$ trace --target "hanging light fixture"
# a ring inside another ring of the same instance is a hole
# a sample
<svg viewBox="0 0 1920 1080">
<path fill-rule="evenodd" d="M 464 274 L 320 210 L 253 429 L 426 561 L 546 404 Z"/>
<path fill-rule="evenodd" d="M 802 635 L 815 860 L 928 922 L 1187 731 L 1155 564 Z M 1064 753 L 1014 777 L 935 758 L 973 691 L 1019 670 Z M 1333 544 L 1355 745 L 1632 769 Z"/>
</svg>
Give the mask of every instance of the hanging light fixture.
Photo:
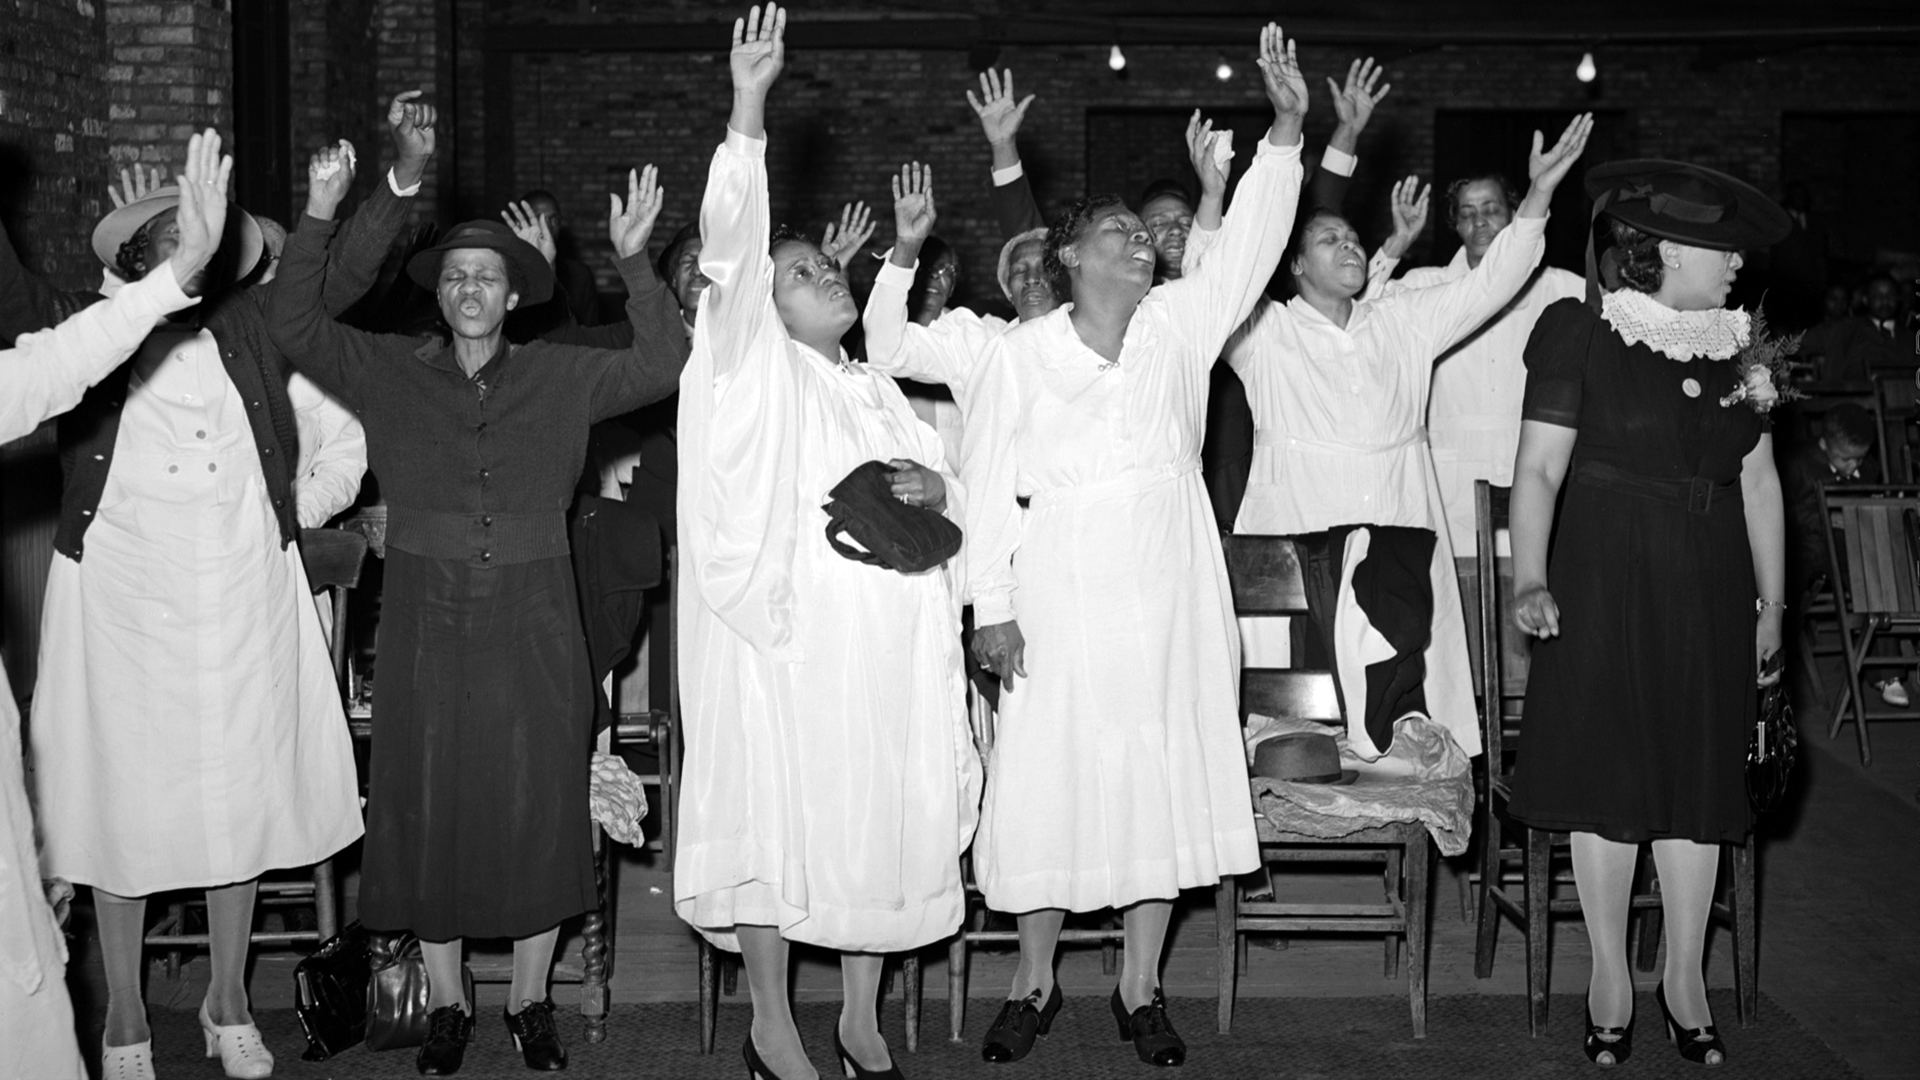
<svg viewBox="0 0 1920 1080">
<path fill-rule="evenodd" d="M 1591 83 L 1597 78 L 1598 72 L 1592 53 L 1588 51 L 1583 54 L 1576 68 L 1575 74 L 1577 79 L 1582 83 Z"/>
<path fill-rule="evenodd" d="M 1233 76 L 1235 70 L 1223 54 L 1219 59 L 1214 73 L 1217 80 L 1224 82 L 1229 81 Z"/>
<path fill-rule="evenodd" d="M 1112 71 L 1119 72 L 1125 69 L 1127 61 L 1120 47 L 1117 43 L 1112 45 L 1108 61 L 1108 65 Z"/>
</svg>

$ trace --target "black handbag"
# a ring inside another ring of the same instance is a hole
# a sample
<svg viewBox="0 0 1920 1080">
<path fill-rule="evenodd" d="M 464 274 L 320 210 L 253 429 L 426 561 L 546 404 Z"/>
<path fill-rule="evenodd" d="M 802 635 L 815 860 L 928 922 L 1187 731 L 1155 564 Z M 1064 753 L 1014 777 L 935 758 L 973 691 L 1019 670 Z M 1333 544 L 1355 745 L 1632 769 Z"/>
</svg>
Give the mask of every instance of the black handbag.
<svg viewBox="0 0 1920 1080">
<path fill-rule="evenodd" d="M 309 1042 L 301 1057 L 306 1061 L 323 1061 L 363 1040 L 366 1028 L 367 988 L 370 968 L 369 933 L 356 921 L 320 945 L 316 951 L 301 960 L 294 971 L 296 1012 Z"/>
<path fill-rule="evenodd" d="M 429 988 L 420 941 L 413 933 L 403 932 L 387 935 L 371 935 L 369 947 L 369 976 L 365 991 L 365 1040 L 369 1049 L 376 1051 L 416 1046 L 424 1043 L 428 1029 Z M 462 965 L 463 987 L 467 1002 L 473 1002 L 473 983 L 471 971 Z"/>
<path fill-rule="evenodd" d="M 919 573 L 939 566 L 959 551 L 964 536 L 958 526 L 936 511 L 903 503 L 892 495 L 889 477 L 894 470 L 882 461 L 869 461 L 855 468 L 833 488 L 824 507 L 830 519 L 825 531 L 829 543 L 845 558 L 907 573 Z M 843 532 L 852 544 L 841 538 Z"/>
<path fill-rule="evenodd" d="M 1788 790 L 1797 753 L 1798 735 L 1789 694 L 1782 681 L 1760 690 L 1758 714 L 1750 736 L 1745 766 L 1745 778 L 1750 805 L 1756 815 L 1765 815 L 1781 805 Z"/>
</svg>

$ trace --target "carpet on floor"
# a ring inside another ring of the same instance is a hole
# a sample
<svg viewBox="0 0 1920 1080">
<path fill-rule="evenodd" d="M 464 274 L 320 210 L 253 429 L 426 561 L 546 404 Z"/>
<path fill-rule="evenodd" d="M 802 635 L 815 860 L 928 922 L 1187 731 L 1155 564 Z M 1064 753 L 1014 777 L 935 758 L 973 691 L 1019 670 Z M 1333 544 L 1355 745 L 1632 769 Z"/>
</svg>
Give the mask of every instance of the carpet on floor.
<svg viewBox="0 0 1920 1080">
<path fill-rule="evenodd" d="M 1525 998 L 1517 996 L 1448 996 L 1430 1000 L 1427 1038 L 1413 1039 L 1405 997 L 1241 999 L 1230 1035 L 1217 1034 L 1212 999 L 1173 999 L 1169 1014 L 1189 1045 L 1188 1065 L 1176 1072 L 1161 1072 L 1139 1062 L 1128 1043 L 1120 1043 L 1105 1001 L 1089 997 L 1069 1000 L 1049 1037 L 1022 1062 L 994 1067 L 980 1062 L 977 1045 L 993 1013 L 985 1000 L 970 1003 L 966 1042 L 947 1042 L 944 1001 L 928 1000 L 918 1053 L 906 1053 L 899 1000 L 888 1001 L 882 1013 L 898 1066 L 909 1079 L 1031 1077 L 1061 1080 L 1157 1075 L 1245 1080 L 1370 1080 L 1595 1077 L 1580 1048 L 1582 1001 L 1577 995 L 1552 999 L 1552 1032 L 1538 1041 L 1527 1034 Z M 579 1015 L 561 1011 L 561 1029 L 572 1059 L 565 1075 L 579 1079 L 647 1077 L 738 1080 L 745 1072 L 740 1049 L 751 1017 L 746 1006 L 728 1003 L 720 1009 L 715 1054 L 698 1053 L 697 1007 L 690 1003 L 615 1006 L 604 1043 L 587 1044 Z M 1725 1019 L 1729 1060 L 1715 1077 L 1793 1080 L 1842 1080 L 1860 1075 L 1763 995 L 1756 1024 L 1735 1026 L 1731 993 L 1713 993 L 1715 1015 Z M 359 1045 L 321 1063 L 299 1060 L 305 1041 L 291 1010 L 256 1014 L 265 1039 L 278 1058 L 278 1080 L 344 1080 L 415 1077 L 411 1049 L 374 1053 Z M 205 1059 L 193 1011 L 154 1009 L 151 1014 L 157 1075 L 164 1080 L 221 1077 L 219 1063 Z M 1643 993 L 1631 1060 L 1612 1074 L 1633 1079 L 1704 1076 L 1702 1067 L 1683 1061 L 1661 1035 L 1656 1004 Z M 460 1076 L 481 1080 L 528 1077 L 498 1015 L 481 1016 Z M 831 1030 L 839 1011 L 831 1003 L 802 1003 L 795 1011 L 822 1077 L 841 1075 L 831 1058 Z"/>
</svg>

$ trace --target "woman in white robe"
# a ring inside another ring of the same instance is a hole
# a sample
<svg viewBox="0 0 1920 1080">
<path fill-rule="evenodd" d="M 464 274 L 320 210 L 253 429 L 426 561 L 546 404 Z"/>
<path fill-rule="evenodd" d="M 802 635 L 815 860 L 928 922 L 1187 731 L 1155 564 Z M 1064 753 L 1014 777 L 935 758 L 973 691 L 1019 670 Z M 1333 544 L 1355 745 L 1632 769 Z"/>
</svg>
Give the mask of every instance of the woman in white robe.
<svg viewBox="0 0 1920 1080">
<path fill-rule="evenodd" d="M 1143 1060 L 1162 1066 L 1182 1063 L 1185 1048 L 1167 1021 L 1157 973 L 1175 895 L 1257 867 L 1257 846 L 1237 709 L 1238 647 L 1226 570 L 1198 463 L 1211 366 L 1231 331 L 1246 316 L 1279 261 L 1300 189 L 1299 133 L 1308 95 L 1289 44 L 1272 25 L 1263 32 L 1261 66 L 1277 120 L 1245 176 L 1212 262 L 1202 273 L 1153 288 L 1154 249 L 1146 226 L 1114 196 L 1083 200 L 1050 230 L 1047 258 L 1071 284 L 1071 304 L 1010 331 L 991 345 L 972 393 L 963 472 L 970 489 L 967 560 L 976 617 L 975 653 L 1004 683 L 974 864 L 989 907 L 1018 914 L 1022 956 L 1009 999 L 982 1048 L 989 1062 L 1023 1057 L 1061 1006 L 1051 958 L 1066 911 L 1124 910 L 1125 966 L 1110 1005 Z"/>
<path fill-rule="evenodd" d="M 960 485 L 946 476 L 939 437 L 917 420 L 893 380 L 850 363 L 837 342 L 859 315 L 838 265 L 804 237 L 769 234 L 763 102 L 783 63 L 784 11 L 771 4 L 736 25 L 733 52 L 734 106 L 725 143 L 715 152 L 702 210 L 701 270 L 710 280 L 696 322 L 692 356 L 682 376 L 679 412 L 680 683 L 686 746 L 674 875 L 676 912 L 712 942 L 743 952 L 755 1016 L 743 1053 L 753 1075 L 769 1080 L 813 1078 L 787 1003 L 789 941 L 841 950 L 845 996 L 835 1047 L 846 1075 L 898 1076 L 876 1023 L 882 954 L 917 948 L 954 934 L 964 909 L 959 861 L 975 826 L 980 773 L 965 715 L 959 631 L 958 564 L 910 575 L 844 558 L 827 543 L 826 493 L 849 472 L 869 459 L 890 462 L 897 497 L 958 517 Z"/>
</svg>

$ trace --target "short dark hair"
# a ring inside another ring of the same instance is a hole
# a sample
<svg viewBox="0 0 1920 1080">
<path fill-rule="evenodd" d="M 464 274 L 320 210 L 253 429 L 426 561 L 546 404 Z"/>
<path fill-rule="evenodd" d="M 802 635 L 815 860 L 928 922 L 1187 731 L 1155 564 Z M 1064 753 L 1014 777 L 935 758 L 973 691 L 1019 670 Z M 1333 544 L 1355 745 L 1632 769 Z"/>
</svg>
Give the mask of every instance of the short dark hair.
<svg viewBox="0 0 1920 1080">
<path fill-rule="evenodd" d="M 1350 221 L 1338 210 L 1324 206 L 1316 206 L 1306 214 L 1298 216 L 1283 252 L 1276 277 L 1279 292 L 1289 297 L 1297 293 L 1297 287 L 1294 283 L 1295 275 L 1291 268 L 1292 261 L 1299 255 L 1305 235 L 1314 222 L 1323 219 L 1333 219 L 1351 225 Z"/>
<path fill-rule="evenodd" d="M 1195 199 L 1187 185 L 1177 179 L 1163 177 L 1151 181 L 1144 190 L 1138 203 L 1143 209 L 1152 200 L 1169 195 L 1179 197 L 1191 210 L 1196 206 Z"/>
<path fill-rule="evenodd" d="M 701 236 L 697 220 L 684 225 L 674 233 L 662 250 L 656 264 L 658 276 L 671 287 L 673 269 L 687 245 Z"/>
<path fill-rule="evenodd" d="M 1069 280 L 1068 270 L 1061 258 L 1063 250 L 1077 241 L 1098 213 L 1116 207 L 1126 210 L 1126 203 L 1119 195 L 1110 193 L 1083 197 L 1075 202 L 1050 225 L 1046 239 L 1043 261 L 1045 272 L 1055 281 L 1060 297 L 1070 297 L 1070 288 L 1063 288 Z"/>
<path fill-rule="evenodd" d="M 1519 197 L 1514 187 L 1504 174 L 1497 172 L 1485 172 L 1466 176 L 1455 180 L 1447 187 L 1445 212 L 1449 227 L 1456 227 L 1458 222 L 1458 204 L 1460 197 L 1468 187 L 1476 183 L 1486 182 L 1495 184 L 1499 189 L 1510 213 L 1518 208 Z"/>
<path fill-rule="evenodd" d="M 937 235 L 930 235 L 923 243 L 919 256 L 919 269 L 916 274 L 916 287 L 931 274 L 934 267 L 944 258 L 951 259 L 956 272 L 956 284 L 958 279 L 959 261 L 957 253 L 948 242 Z"/>
<path fill-rule="evenodd" d="M 148 228 L 149 222 L 138 227 L 119 247 L 115 257 L 115 270 L 122 279 L 129 282 L 136 281 L 143 277 L 147 269 L 144 265 L 148 246 Z"/>
<path fill-rule="evenodd" d="M 557 209 L 560 205 L 560 200 L 550 191 L 543 188 L 537 188 L 528 191 L 522 195 L 520 201 L 530 203 L 540 200 L 551 202 Z"/>
<path fill-rule="evenodd" d="M 1608 221 L 1613 240 L 1613 261 L 1623 285 L 1640 292 L 1651 293 L 1658 291 L 1664 279 L 1664 270 L 1658 248 L 1660 238 L 1644 232 L 1610 215 Z"/>
<path fill-rule="evenodd" d="M 1849 402 L 1837 405 L 1826 412 L 1822 422 L 1822 435 L 1825 439 L 1864 449 L 1871 448 L 1877 440 L 1874 421 L 1871 414 L 1862 406 Z"/>
</svg>

